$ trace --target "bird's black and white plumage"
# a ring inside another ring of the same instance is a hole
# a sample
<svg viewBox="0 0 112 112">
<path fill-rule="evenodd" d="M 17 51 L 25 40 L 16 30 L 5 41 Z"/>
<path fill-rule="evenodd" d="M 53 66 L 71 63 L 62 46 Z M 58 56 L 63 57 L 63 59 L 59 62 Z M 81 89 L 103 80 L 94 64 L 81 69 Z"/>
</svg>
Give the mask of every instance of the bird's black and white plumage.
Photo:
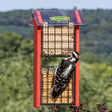
<svg viewBox="0 0 112 112">
<path fill-rule="evenodd" d="M 66 88 L 72 76 L 73 72 L 75 68 L 75 66 L 78 60 L 79 60 L 79 56 L 80 57 L 78 52 L 72 52 L 72 53 L 71 57 L 65 58 L 62 60 L 61 61 L 59 65 L 57 67 L 55 71 L 54 82 L 54 84 L 50 92 L 53 99 L 56 101 L 58 97 Z"/>
</svg>

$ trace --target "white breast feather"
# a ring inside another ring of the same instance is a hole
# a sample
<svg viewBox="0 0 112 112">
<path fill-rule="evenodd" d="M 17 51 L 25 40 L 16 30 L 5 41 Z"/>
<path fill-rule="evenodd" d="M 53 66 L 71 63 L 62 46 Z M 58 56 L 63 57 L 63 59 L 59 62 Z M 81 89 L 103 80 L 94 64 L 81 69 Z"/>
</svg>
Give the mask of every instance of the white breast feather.
<svg viewBox="0 0 112 112">
<path fill-rule="evenodd" d="M 71 62 L 76 61 L 76 60 L 77 59 L 73 58 L 70 60 Z"/>
<path fill-rule="evenodd" d="M 69 65 L 69 66 L 62 74 L 63 77 L 67 78 L 68 72 L 69 74 L 72 69 L 72 65 Z"/>
<path fill-rule="evenodd" d="M 55 70 L 55 76 L 56 74 L 58 65 Z"/>
</svg>

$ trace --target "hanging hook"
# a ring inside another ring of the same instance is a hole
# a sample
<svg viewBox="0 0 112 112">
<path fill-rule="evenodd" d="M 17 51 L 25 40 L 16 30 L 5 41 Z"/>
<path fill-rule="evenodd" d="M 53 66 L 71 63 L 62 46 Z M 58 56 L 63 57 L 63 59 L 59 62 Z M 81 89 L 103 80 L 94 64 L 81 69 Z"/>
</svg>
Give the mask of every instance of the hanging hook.
<svg viewBox="0 0 112 112">
<path fill-rule="evenodd" d="M 40 0 L 37 0 L 37 2 L 34 8 L 34 10 L 36 10 L 40 2 Z M 77 9 L 77 5 L 75 1 L 76 0 L 72 0 L 74 4 L 74 5 Z"/>
<path fill-rule="evenodd" d="M 75 1 L 75 0 L 72 0 L 74 4 L 74 5 L 77 9 L 77 5 Z"/>
<path fill-rule="evenodd" d="M 40 2 L 40 0 L 37 0 L 37 2 L 34 8 L 35 11 L 37 9 Z"/>
</svg>

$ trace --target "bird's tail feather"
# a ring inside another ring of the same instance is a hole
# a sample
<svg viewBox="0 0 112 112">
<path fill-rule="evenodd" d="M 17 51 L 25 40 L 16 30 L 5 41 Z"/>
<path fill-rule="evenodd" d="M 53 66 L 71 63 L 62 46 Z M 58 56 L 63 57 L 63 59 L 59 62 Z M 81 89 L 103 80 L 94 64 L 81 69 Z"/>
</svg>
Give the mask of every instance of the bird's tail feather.
<svg viewBox="0 0 112 112">
<path fill-rule="evenodd" d="M 59 89 L 54 86 L 51 90 L 50 93 L 52 97 L 52 100 L 53 98 L 55 102 L 56 101 L 61 92 L 61 89 Z"/>
</svg>

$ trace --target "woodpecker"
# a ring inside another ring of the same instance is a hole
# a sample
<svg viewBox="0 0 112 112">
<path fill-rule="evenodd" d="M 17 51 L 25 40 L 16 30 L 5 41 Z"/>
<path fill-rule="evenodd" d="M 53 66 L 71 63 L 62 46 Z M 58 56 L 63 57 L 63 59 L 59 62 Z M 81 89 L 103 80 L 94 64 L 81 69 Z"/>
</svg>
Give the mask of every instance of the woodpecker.
<svg viewBox="0 0 112 112">
<path fill-rule="evenodd" d="M 79 59 L 80 58 L 79 53 L 74 51 L 75 52 L 72 52 L 71 56 L 67 58 L 62 59 L 61 61 L 55 70 L 54 80 L 53 78 L 54 82 L 54 84 L 51 90 L 50 91 L 52 98 L 52 100 L 53 98 L 55 102 L 56 101 L 58 97 L 66 88 L 69 83 L 70 80 L 73 74 L 73 72 L 75 68 L 75 66 Z"/>
</svg>

